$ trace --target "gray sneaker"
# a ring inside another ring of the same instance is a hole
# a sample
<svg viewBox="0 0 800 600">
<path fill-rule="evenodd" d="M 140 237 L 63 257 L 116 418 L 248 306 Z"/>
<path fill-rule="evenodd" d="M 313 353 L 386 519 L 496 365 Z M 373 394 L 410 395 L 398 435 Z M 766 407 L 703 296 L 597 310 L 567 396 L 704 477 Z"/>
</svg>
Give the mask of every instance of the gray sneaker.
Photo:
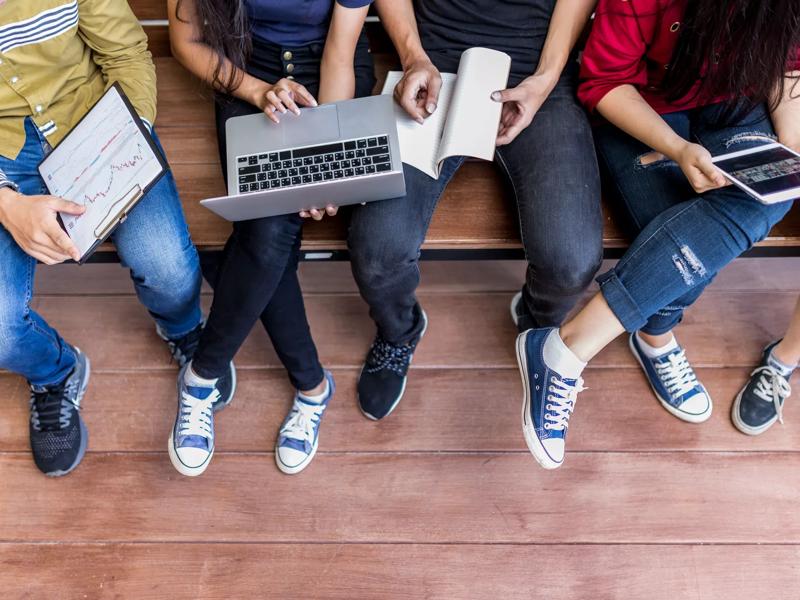
<svg viewBox="0 0 800 600">
<path fill-rule="evenodd" d="M 65 475 L 73 470 L 82 460 L 86 450 L 88 439 L 88 432 L 80 414 L 80 405 L 90 377 L 90 361 L 78 348 L 73 348 L 76 358 L 76 364 L 73 370 L 61 383 L 50 386 L 31 386 L 30 407 L 30 423 L 29 427 L 31 447 L 35 464 L 45 475 L 55 477 Z"/>
</svg>

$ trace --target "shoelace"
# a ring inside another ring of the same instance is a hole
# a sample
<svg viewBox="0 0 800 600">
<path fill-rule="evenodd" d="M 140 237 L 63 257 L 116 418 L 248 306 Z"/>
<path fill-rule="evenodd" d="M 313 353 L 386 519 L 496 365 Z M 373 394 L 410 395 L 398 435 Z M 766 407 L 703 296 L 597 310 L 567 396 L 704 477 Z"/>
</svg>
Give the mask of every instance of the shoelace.
<svg viewBox="0 0 800 600">
<path fill-rule="evenodd" d="M 766 365 L 757 368 L 751 373 L 751 377 L 760 373 L 754 392 L 755 395 L 766 402 L 773 403 L 779 422 L 783 425 L 783 418 L 782 414 L 783 402 L 791 393 L 791 388 L 787 380 L 776 370 L 772 367 Z"/>
<path fill-rule="evenodd" d="M 300 402 L 296 398 L 289 417 L 281 429 L 280 435 L 292 439 L 300 441 L 306 441 L 313 446 L 314 439 L 314 429 L 326 407 L 323 405 L 312 405 Z"/>
<path fill-rule="evenodd" d="M 211 438 L 211 420 L 212 408 L 215 392 L 207 398 L 203 400 L 196 398 L 183 391 L 181 401 L 179 435 L 186 436 L 195 435 L 207 438 Z"/>
<path fill-rule="evenodd" d="M 387 341 L 380 336 L 377 336 L 370 350 L 367 360 L 366 368 L 367 372 L 373 373 L 385 369 L 391 370 L 402 377 L 406 375 L 410 363 L 410 359 L 414 348 L 410 345 L 399 345 L 393 344 Z"/>
<path fill-rule="evenodd" d="M 684 394 L 692 390 L 697 384 L 697 377 L 685 355 L 685 350 L 682 349 L 667 356 L 667 360 L 655 364 L 656 371 L 667 390 L 674 398 L 678 398 Z"/>
<path fill-rule="evenodd" d="M 79 406 L 70 399 L 75 395 L 78 381 L 70 377 L 66 382 L 59 385 L 46 387 L 40 390 L 32 389 L 30 400 L 32 425 L 36 431 L 57 431 L 69 425 L 69 421 L 73 409 L 79 410 Z"/>
<path fill-rule="evenodd" d="M 554 376 L 555 377 L 551 377 L 547 399 L 544 428 L 548 430 L 554 430 L 563 431 L 567 429 L 570 416 L 574 410 L 578 394 L 586 389 L 582 378 L 578 378 L 573 384 L 567 382 Z"/>
<path fill-rule="evenodd" d="M 182 367 L 193 357 L 198 346 L 203 329 L 203 325 L 200 325 L 181 338 L 176 340 L 166 340 L 171 353 L 174 360 Z"/>
</svg>

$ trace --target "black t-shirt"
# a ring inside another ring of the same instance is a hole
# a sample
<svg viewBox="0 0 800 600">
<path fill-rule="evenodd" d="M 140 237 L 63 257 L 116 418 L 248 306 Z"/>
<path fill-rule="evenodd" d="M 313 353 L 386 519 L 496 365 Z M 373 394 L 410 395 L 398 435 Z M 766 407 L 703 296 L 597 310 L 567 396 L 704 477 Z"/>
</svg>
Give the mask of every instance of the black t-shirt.
<svg viewBox="0 0 800 600">
<path fill-rule="evenodd" d="M 443 72 L 456 72 L 461 53 L 468 48 L 475 46 L 488 47 L 508 53 L 512 59 L 510 83 L 514 85 L 535 71 L 546 36 L 556 0 L 414 0 L 415 8 L 422 44 L 434 63 Z"/>
</svg>

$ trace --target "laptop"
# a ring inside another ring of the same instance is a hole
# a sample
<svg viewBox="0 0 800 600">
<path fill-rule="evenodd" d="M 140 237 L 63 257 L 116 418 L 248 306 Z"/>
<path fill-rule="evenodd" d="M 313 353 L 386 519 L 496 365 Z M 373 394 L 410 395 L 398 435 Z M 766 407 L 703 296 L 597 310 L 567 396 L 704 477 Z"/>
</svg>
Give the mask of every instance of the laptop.
<svg viewBox="0 0 800 600">
<path fill-rule="evenodd" d="M 301 108 L 301 116 L 288 112 L 281 115 L 281 123 L 275 124 L 261 113 L 231 118 L 226 122 L 228 195 L 201 201 L 202 205 L 227 220 L 236 221 L 293 213 L 314 208 L 323 209 L 328 205 L 340 206 L 405 196 L 405 186 L 392 96 L 372 96 L 309 108 Z"/>
</svg>

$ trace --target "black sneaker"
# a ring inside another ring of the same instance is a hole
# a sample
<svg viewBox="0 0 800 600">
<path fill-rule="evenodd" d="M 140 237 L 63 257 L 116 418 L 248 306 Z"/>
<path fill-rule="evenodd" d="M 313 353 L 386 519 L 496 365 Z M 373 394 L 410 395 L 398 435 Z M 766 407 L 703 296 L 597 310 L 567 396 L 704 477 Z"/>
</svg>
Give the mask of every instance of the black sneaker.
<svg viewBox="0 0 800 600">
<path fill-rule="evenodd" d="M 792 392 L 787 378 L 773 366 L 769 364 L 769 359 L 772 349 L 779 342 L 774 342 L 764 349 L 760 365 L 752 372 L 749 381 L 739 393 L 734 401 L 732 409 L 732 423 L 742 432 L 749 435 L 757 435 L 766 431 L 777 421 L 783 422 L 783 404 Z"/>
<path fill-rule="evenodd" d="M 406 386 L 408 369 L 411 363 L 415 349 L 425 333 L 428 323 L 426 313 L 420 309 L 420 317 L 422 321 L 422 330 L 411 343 L 399 345 L 387 341 L 378 333 L 369 351 L 360 375 L 357 388 L 358 401 L 361 412 L 369 419 L 379 420 L 389 415 L 396 407 L 402 398 Z"/>
<path fill-rule="evenodd" d="M 182 367 L 191 361 L 197 349 L 203 329 L 205 323 L 201 323 L 193 330 L 181 338 L 173 340 L 169 339 L 157 325 L 156 330 L 158 334 L 167 344 L 174 360 Z M 220 394 L 219 398 L 215 401 L 212 407 L 214 412 L 221 410 L 230 404 L 234 396 L 237 383 L 237 375 L 234 363 L 230 362 L 228 372 L 219 377 L 216 387 Z"/>
<path fill-rule="evenodd" d="M 35 464 L 46 476 L 56 477 L 66 475 L 74 469 L 82 460 L 86 450 L 88 438 L 88 431 L 80 416 L 80 404 L 90 378 L 90 362 L 78 348 L 73 348 L 76 358 L 76 365 L 71 373 L 59 384 L 51 386 L 31 386 L 29 427 L 31 447 Z"/>
<path fill-rule="evenodd" d="M 538 327 L 528 310 L 523 298 L 523 293 L 521 290 L 512 298 L 510 308 L 511 316 L 512 320 L 517 328 L 519 333 L 523 333 L 529 329 L 534 329 Z"/>
</svg>

